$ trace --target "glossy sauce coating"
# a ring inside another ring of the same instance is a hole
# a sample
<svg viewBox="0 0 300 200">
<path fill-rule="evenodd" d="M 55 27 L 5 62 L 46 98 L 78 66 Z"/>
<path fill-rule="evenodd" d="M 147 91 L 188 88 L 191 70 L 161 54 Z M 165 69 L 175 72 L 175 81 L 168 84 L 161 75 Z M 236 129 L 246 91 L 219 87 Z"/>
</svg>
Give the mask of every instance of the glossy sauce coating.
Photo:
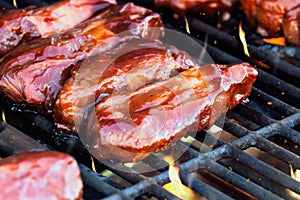
<svg viewBox="0 0 300 200">
<path fill-rule="evenodd" d="M 99 159 L 116 159 L 127 162 L 136 161 L 141 159 L 153 152 L 164 149 L 171 143 L 183 136 L 189 131 L 195 131 L 200 130 L 213 124 L 218 117 L 229 109 L 235 106 L 250 94 L 252 86 L 257 76 L 257 71 L 246 63 L 226 66 L 222 65 L 208 65 L 201 67 L 193 67 L 182 72 L 177 75 L 166 80 L 148 84 L 134 91 L 112 95 L 97 104 L 94 111 L 90 114 L 85 132 L 81 137 L 88 146 L 92 155 Z"/>
<path fill-rule="evenodd" d="M 72 199 L 81 200 L 83 192 L 83 185 L 80 174 L 80 171 L 76 162 L 71 156 L 62 153 L 51 151 L 45 152 L 30 152 L 17 154 L 0 160 L 0 184 L 1 186 L 0 199 L 21 200 L 44 199 L 55 199 L 59 200 Z"/>
<path fill-rule="evenodd" d="M 257 32 L 265 37 L 272 37 L 285 36 L 288 42 L 298 45 L 300 44 L 299 32 L 300 20 L 300 14 L 299 10 L 300 4 L 299 0 L 241 0 L 242 5 L 245 13 L 248 19 L 252 24 L 253 26 L 257 26 Z"/>
<path fill-rule="evenodd" d="M 286 13 L 285 14 L 283 26 L 283 30 L 285 38 L 287 38 L 287 41 L 291 43 L 296 45 L 300 45 L 300 3 L 299 1 L 299 5 L 295 8 L 291 10 Z"/>
<path fill-rule="evenodd" d="M 2 11 L 0 19 L 0 57 L 4 55 L 9 51 L 20 45 L 39 37 L 46 37 L 56 33 L 62 32 L 72 28 L 82 22 L 88 19 L 96 13 L 108 8 L 111 4 L 117 4 L 114 0 L 65 0 L 50 6 L 39 8 L 31 8 Z"/>
<path fill-rule="evenodd" d="M 75 131 L 74 121 L 83 119 L 87 115 L 88 109 L 93 108 L 96 102 L 119 91 L 120 92 L 132 91 L 146 84 L 159 81 L 165 80 L 173 76 L 186 69 L 190 68 L 195 63 L 187 54 L 172 47 L 165 46 L 160 42 L 156 40 L 142 39 L 133 39 L 122 44 L 108 52 L 88 59 L 77 69 L 72 73 L 72 77 L 66 82 L 60 92 L 54 108 L 54 118 L 58 127 Z"/>
<path fill-rule="evenodd" d="M 159 16 L 151 11 L 142 7 L 136 6 L 130 3 L 120 6 L 114 6 L 88 21 L 65 33 L 46 38 L 37 39 L 26 45 L 21 46 L 1 59 L 0 74 L 0 90 L 14 101 L 31 105 L 43 112 L 51 112 L 57 95 L 65 81 L 69 78 L 71 69 L 79 65 L 82 60 L 88 56 L 102 52 L 104 52 L 119 43 L 121 39 L 115 36 L 111 40 L 104 42 L 104 40 L 116 35 L 118 33 L 129 30 L 132 35 L 154 38 L 159 37 L 161 33 L 149 33 L 148 27 L 157 27 L 162 28 L 163 26 Z"/>
</svg>

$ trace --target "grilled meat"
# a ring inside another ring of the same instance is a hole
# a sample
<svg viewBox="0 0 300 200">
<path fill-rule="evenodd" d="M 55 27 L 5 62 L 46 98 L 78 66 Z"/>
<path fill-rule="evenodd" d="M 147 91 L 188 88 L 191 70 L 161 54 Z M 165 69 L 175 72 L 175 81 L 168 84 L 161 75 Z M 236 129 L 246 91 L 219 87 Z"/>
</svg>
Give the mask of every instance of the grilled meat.
<svg viewBox="0 0 300 200">
<path fill-rule="evenodd" d="M 289 11 L 285 14 L 284 21 L 282 26 L 284 35 L 288 42 L 292 43 L 290 44 L 300 45 L 300 3 L 297 7 Z"/>
<path fill-rule="evenodd" d="M 300 45 L 299 29 L 300 23 L 300 2 L 296 0 L 241 0 L 242 5 L 245 13 L 248 19 L 253 26 L 257 26 L 257 32 L 265 37 L 276 37 L 284 35 L 288 42 L 298 45 Z"/>
<path fill-rule="evenodd" d="M 69 155 L 57 152 L 50 151 L 48 152 L 30 152 L 17 154 L 0 160 L 0 182 L 1 188 L 0 195 L 0 199 L 8 199 L 12 200 L 17 199 L 27 200 L 36 199 L 82 199 L 83 190 L 83 184 L 80 176 L 80 172 L 76 161 Z"/>
<path fill-rule="evenodd" d="M 246 63 L 226 66 L 220 65 L 209 65 L 202 67 L 193 67 L 188 69 L 169 79 L 145 85 L 133 91 L 123 92 L 118 92 L 99 102 L 89 116 L 88 123 L 85 130 L 81 129 L 81 138 L 87 144 L 92 155 L 99 159 L 118 159 L 122 161 L 136 161 L 143 158 L 153 152 L 164 149 L 167 145 L 185 135 L 187 131 L 193 131 L 200 130 L 213 124 L 216 119 L 223 113 L 237 104 L 247 97 L 250 93 L 253 82 L 256 81 L 257 71 Z"/>
<path fill-rule="evenodd" d="M 187 54 L 172 47 L 167 47 L 157 40 L 141 39 L 134 39 L 120 45 L 109 52 L 93 57 L 89 58 L 76 70 L 72 73 L 72 77 L 66 81 L 58 97 L 53 111 L 56 124 L 61 128 L 77 131 L 74 122 L 76 119 L 80 121 L 87 115 L 88 109 L 93 108 L 96 102 L 100 101 L 104 98 L 118 91 L 132 91 L 148 83 L 152 82 L 165 80 L 178 73 L 190 67 L 195 62 Z"/>
<path fill-rule="evenodd" d="M 187 12 L 191 12 L 199 14 L 202 18 L 204 18 L 214 16 L 220 16 L 220 14 L 227 13 L 236 9 L 239 4 L 239 0 L 154 0 L 155 7 L 156 6 L 163 6 L 171 8 L 176 14 L 183 15 Z"/>
<path fill-rule="evenodd" d="M 0 60 L 0 90 L 2 91 L 15 102 L 26 103 L 35 107 L 44 112 L 51 112 L 57 95 L 65 81 L 70 77 L 70 72 L 72 68 L 78 66 L 82 60 L 88 56 L 102 52 L 104 52 L 125 38 L 112 37 L 121 32 L 129 30 L 132 35 L 154 38 L 160 37 L 160 30 L 156 33 L 149 33 L 148 27 L 158 27 L 162 28 L 162 23 L 158 14 L 155 14 L 151 11 L 142 7 L 136 6 L 130 3 L 124 5 L 111 7 L 92 19 L 65 33 L 46 38 L 37 39 L 26 45 L 21 46 L 8 54 Z M 112 38 L 106 41 L 110 36 Z"/>
<path fill-rule="evenodd" d="M 38 37 L 46 37 L 56 33 L 62 32 L 67 30 L 86 20 L 96 13 L 108 8 L 111 5 L 117 3 L 113 0 L 65 0 L 53 5 L 46 7 L 34 9 L 32 8 L 11 10 L 2 12 L 0 20 L 0 57 L 16 47 Z"/>
</svg>

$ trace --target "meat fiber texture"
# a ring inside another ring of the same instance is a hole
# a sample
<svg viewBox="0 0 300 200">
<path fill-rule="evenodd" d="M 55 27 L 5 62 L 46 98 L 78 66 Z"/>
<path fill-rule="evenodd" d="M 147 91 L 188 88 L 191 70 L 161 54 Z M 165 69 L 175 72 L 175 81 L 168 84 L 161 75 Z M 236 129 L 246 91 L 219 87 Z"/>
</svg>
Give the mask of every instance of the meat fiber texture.
<svg viewBox="0 0 300 200">
<path fill-rule="evenodd" d="M 210 126 L 224 113 L 230 108 L 232 108 L 244 99 L 250 94 L 253 82 L 256 81 L 257 71 L 248 64 L 244 63 L 240 64 L 226 66 L 220 65 L 209 65 L 201 67 L 192 67 L 169 79 L 151 84 L 146 85 L 134 91 L 130 91 L 124 94 L 116 94 L 111 96 L 97 104 L 94 112 L 91 112 L 85 132 L 80 136 L 89 147 L 89 151 L 99 159 L 117 159 L 126 162 L 137 161 L 156 151 L 165 149 L 171 143 L 175 142 L 183 136 L 189 131 L 196 131 Z"/>
<path fill-rule="evenodd" d="M 156 33 L 149 32 L 149 27 L 155 27 L 162 28 L 163 26 L 159 15 L 145 8 L 133 5 L 132 3 L 128 3 L 121 6 L 112 6 L 93 18 L 71 30 L 61 34 L 54 35 L 50 37 L 37 39 L 12 51 L 0 60 L 0 90 L 14 101 L 20 103 L 25 103 L 34 107 L 43 113 L 51 112 L 58 93 L 64 83 L 70 76 L 71 70 L 81 64 L 81 61 L 88 56 L 106 51 L 127 38 L 121 38 L 115 35 L 127 30 L 133 36 L 137 36 L 153 38 L 158 38 L 161 34 L 160 30 Z"/>
<path fill-rule="evenodd" d="M 265 37 L 272 37 L 285 36 L 286 40 L 291 44 L 300 45 L 300 0 L 241 0 L 242 5 L 245 13 L 248 19 L 253 26 L 257 26 L 257 32 Z"/>
<path fill-rule="evenodd" d="M 32 8 L 18 9 L 6 11 L 2 11 L 0 21 L 0 57 L 4 55 L 9 51 L 22 44 L 26 43 L 34 38 L 50 36 L 55 33 L 60 33 L 72 28 L 82 22 L 88 19 L 96 13 L 99 13 L 113 4 L 116 4 L 115 0 L 65 0 L 50 6 L 39 8 Z"/>
<path fill-rule="evenodd" d="M 0 160 L 0 183 L 1 187 L 0 194 L 0 199 L 19 200 L 32 200 L 49 199 L 54 200 L 76 199 L 81 200 L 83 192 L 83 185 L 80 174 L 80 171 L 76 162 L 72 157 L 66 154 L 52 151 L 48 151 L 44 152 L 29 152 L 17 154 Z"/>
<path fill-rule="evenodd" d="M 208 65 L 200 67 L 191 61 L 185 62 L 189 59 L 187 55 L 177 50 L 172 50 L 176 54 L 167 54 L 166 47 L 153 51 L 154 50 L 143 51 L 143 58 L 139 58 L 139 53 L 134 52 L 115 62 L 111 65 L 100 79 L 83 81 L 79 73 L 73 76 L 79 76 L 78 85 L 71 79 L 65 86 L 60 95 L 60 105 L 65 98 L 65 108 L 56 112 L 64 112 L 72 116 L 79 134 L 93 156 L 99 159 L 115 159 L 127 162 L 137 161 L 149 155 L 150 153 L 165 149 L 170 144 L 176 141 L 190 131 L 196 131 L 210 126 L 225 112 L 239 103 L 250 94 L 252 86 L 257 76 L 257 71 L 247 63 L 228 65 Z M 128 60 L 133 61 L 129 63 L 130 73 L 123 66 L 117 74 L 115 68 L 122 60 L 129 64 Z M 128 80 L 134 84 L 121 85 L 118 78 Z M 90 72 L 96 69 L 92 61 L 87 68 Z M 165 77 L 160 77 L 161 72 L 167 72 Z M 121 90 L 116 89 L 110 85 L 120 86 Z M 155 66 L 157 59 L 161 61 Z M 186 65 L 182 63 L 192 63 L 192 65 Z M 153 74 L 145 78 L 145 74 Z M 98 100 L 101 94 L 106 94 Z M 142 63 L 149 63 L 148 67 Z M 159 57 L 154 58 L 153 53 Z M 132 74 L 137 75 L 133 79 Z M 66 105 L 67 102 L 74 105 Z M 84 77 L 88 75 L 83 72 Z M 112 94 L 111 89 L 115 89 Z M 89 105 L 91 109 L 86 109 Z M 138 65 L 134 62 L 142 64 Z"/>
<path fill-rule="evenodd" d="M 75 121 L 78 120 L 80 121 L 87 117 L 89 110 L 95 106 L 95 103 L 100 101 L 104 98 L 117 92 L 132 91 L 146 84 L 167 79 L 182 71 L 187 69 L 194 65 L 195 61 L 186 53 L 179 50 L 173 47 L 164 46 L 159 40 L 143 39 L 136 38 L 125 42 L 114 48 L 110 51 L 87 59 L 80 67 L 73 71 L 71 78 L 67 80 L 59 94 L 54 109 L 54 119 L 58 128 L 67 130 L 78 131 L 78 127 L 75 126 Z"/>
</svg>

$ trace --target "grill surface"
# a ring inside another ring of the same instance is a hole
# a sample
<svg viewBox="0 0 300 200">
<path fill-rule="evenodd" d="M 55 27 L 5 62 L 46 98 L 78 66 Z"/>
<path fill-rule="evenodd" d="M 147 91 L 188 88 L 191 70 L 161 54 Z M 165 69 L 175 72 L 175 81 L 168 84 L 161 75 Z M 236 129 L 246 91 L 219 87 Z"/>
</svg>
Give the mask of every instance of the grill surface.
<svg viewBox="0 0 300 200">
<path fill-rule="evenodd" d="M 300 66 L 294 63 L 289 63 L 279 57 L 273 51 L 249 45 L 251 58 L 244 57 L 240 52 L 242 48 L 238 40 L 227 33 L 219 30 L 190 16 L 188 20 L 190 24 L 192 33 L 196 33 L 194 39 L 207 48 L 207 50 L 216 63 L 237 63 L 245 60 L 258 67 L 259 76 L 253 88 L 249 104 L 240 104 L 235 109 L 228 112 L 220 139 L 205 130 L 198 133 L 193 143 L 178 161 L 181 179 L 184 184 L 208 199 L 296 199 L 300 197 L 290 195 L 291 191 L 300 194 L 300 183 L 290 177 L 289 172 L 289 164 L 295 169 L 300 169 L 299 149 L 300 141 L 300 82 Z M 91 158 L 77 137 L 64 132 L 54 130 L 51 120 L 32 112 L 22 105 L 14 104 L 4 97 L 1 97 L 1 104 L 10 125 L 1 124 L 0 155 L 5 156 L 23 151 L 53 149 L 70 153 L 79 161 L 85 187 L 84 199 L 133 199 L 179 199 L 161 187 L 170 181 L 167 168 L 161 169 L 152 173 L 138 174 L 134 169 L 122 164 L 115 164 L 115 170 L 96 161 L 95 161 L 97 173 L 91 170 Z M 165 161 L 154 155 L 152 155 L 143 161 L 143 167 L 155 168 Z M 205 136 L 214 145 L 212 151 L 199 154 L 199 147 L 203 142 Z M 22 6 L 35 3 L 40 6 L 44 5 L 48 1 L 22 1 Z M 167 21 L 167 26 L 173 29 L 180 28 L 180 22 Z M 208 35 L 208 44 L 198 39 L 196 35 L 204 35 Z M 13 7 L 8 1 L 1 1 L 0 6 L 8 8 Z M 186 149 L 184 142 L 178 142 L 179 149 Z M 216 39 L 220 45 L 217 49 L 213 44 Z M 15 127 L 27 134 L 19 132 Z M 265 68 L 266 64 L 269 68 Z"/>
</svg>

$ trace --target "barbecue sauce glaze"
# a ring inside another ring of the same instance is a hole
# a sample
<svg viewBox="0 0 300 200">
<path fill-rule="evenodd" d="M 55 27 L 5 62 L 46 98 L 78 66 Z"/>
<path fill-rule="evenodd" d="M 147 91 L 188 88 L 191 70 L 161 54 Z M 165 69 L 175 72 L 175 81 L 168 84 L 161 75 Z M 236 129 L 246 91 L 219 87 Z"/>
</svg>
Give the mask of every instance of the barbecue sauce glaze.
<svg viewBox="0 0 300 200">
<path fill-rule="evenodd" d="M 163 28 L 159 15 L 145 8 L 137 6 L 130 3 L 120 6 L 113 6 L 88 21 L 65 33 L 54 35 L 50 37 L 37 39 L 12 51 L 0 60 L 0 90 L 15 102 L 28 104 L 36 108 L 43 113 L 51 113 L 58 93 L 64 83 L 70 76 L 71 70 L 81 64 L 81 61 L 88 56 L 106 51 L 119 43 L 124 38 L 112 37 L 121 32 L 129 30 L 132 36 L 140 36 L 152 38 L 156 38 L 160 36 L 161 32 L 148 32 L 148 27 L 154 27 Z M 103 42 L 112 36 L 109 42 Z"/>
<path fill-rule="evenodd" d="M 276 37 L 284 35 L 287 41 L 291 43 L 296 45 L 300 45 L 300 9 L 300 2 L 297 0 L 241 0 L 242 5 L 245 13 L 248 19 L 253 26 L 257 26 L 257 32 L 266 37 Z"/>
<path fill-rule="evenodd" d="M 99 102 L 91 113 L 87 122 L 86 130 L 82 130 L 81 138 L 87 144 L 92 155 L 99 159 L 117 159 L 126 162 L 137 161 L 156 151 L 164 149 L 171 143 L 177 140 L 183 136 L 189 131 L 197 131 L 212 125 L 219 117 L 229 109 L 235 106 L 250 94 L 252 86 L 258 74 L 256 70 L 246 63 L 224 66 L 226 65 L 208 65 L 201 67 L 192 67 L 166 80 L 144 85 L 136 90 L 112 95 Z"/>
<path fill-rule="evenodd" d="M 72 28 L 82 22 L 88 19 L 95 14 L 101 12 L 105 9 L 108 9 L 113 4 L 117 3 L 113 0 L 74 0 L 65 0 L 50 6 L 38 8 L 31 7 L 23 9 L 17 9 L 5 11 L 1 11 L 0 16 L 0 57 L 4 55 L 11 50 L 20 45 L 39 37 L 47 37 L 57 33 L 63 32 Z"/>
<path fill-rule="evenodd" d="M 83 185 L 80 174 L 79 168 L 74 158 L 66 154 L 52 151 L 46 151 L 44 152 L 29 152 L 17 154 L 0 160 L 0 184 L 1 186 L 0 199 L 20 199 L 24 200 L 39 199 L 61 199 L 59 200 L 68 199 L 81 200 L 83 192 Z"/>
</svg>

